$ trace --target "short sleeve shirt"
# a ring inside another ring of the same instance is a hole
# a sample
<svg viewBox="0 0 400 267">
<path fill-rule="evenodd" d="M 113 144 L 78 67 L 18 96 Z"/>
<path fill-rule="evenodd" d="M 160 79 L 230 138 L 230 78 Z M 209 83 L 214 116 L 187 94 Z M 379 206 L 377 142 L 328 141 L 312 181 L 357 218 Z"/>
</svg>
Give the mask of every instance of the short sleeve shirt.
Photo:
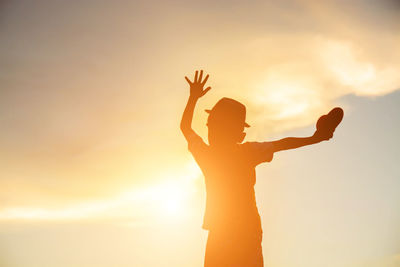
<svg viewBox="0 0 400 267">
<path fill-rule="evenodd" d="M 204 214 L 203 228 L 209 230 L 223 227 L 242 228 L 250 228 L 261 232 L 261 224 L 259 215 L 256 204 L 254 187 L 256 180 L 255 167 L 262 162 L 271 162 L 273 155 L 273 147 L 272 143 L 266 142 L 248 142 L 241 144 L 237 144 L 229 148 L 222 150 L 211 147 L 204 142 L 201 137 L 195 135 L 189 138 L 189 149 L 204 174 L 207 194 L 205 216 Z"/>
</svg>

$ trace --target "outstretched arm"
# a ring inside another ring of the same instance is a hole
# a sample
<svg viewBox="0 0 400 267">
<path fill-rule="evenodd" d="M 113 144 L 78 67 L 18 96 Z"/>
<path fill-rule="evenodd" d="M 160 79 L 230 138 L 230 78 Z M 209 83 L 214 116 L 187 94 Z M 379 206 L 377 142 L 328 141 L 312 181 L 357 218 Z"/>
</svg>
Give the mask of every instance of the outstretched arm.
<svg viewBox="0 0 400 267">
<path fill-rule="evenodd" d="M 301 147 L 318 143 L 325 140 L 330 140 L 328 139 L 332 138 L 332 133 L 327 133 L 320 131 L 316 131 L 312 136 L 308 137 L 290 137 L 284 138 L 276 141 L 268 142 L 273 145 L 273 151 L 276 152 L 286 150 L 293 149 Z"/>
<path fill-rule="evenodd" d="M 203 71 L 202 69 L 199 76 L 198 70 L 195 72 L 195 76 L 193 82 L 192 82 L 185 76 L 186 81 L 190 84 L 190 95 L 187 104 L 183 113 L 180 128 L 186 139 L 189 140 L 192 135 L 197 135 L 192 128 L 192 120 L 195 106 L 199 98 L 205 95 L 211 88 L 211 87 L 204 88 L 206 82 L 207 82 L 209 75 L 207 75 L 202 81 Z"/>
</svg>

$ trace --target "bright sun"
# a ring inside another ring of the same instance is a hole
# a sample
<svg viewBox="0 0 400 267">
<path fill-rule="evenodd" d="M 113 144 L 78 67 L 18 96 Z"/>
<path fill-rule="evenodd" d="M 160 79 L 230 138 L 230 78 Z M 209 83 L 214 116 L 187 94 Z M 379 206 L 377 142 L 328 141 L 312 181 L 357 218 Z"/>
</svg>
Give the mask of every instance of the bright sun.
<svg viewBox="0 0 400 267">
<path fill-rule="evenodd" d="M 165 196 L 163 196 L 164 200 L 161 207 L 163 213 L 170 216 L 175 216 L 183 213 L 184 211 L 184 207 L 183 202 L 185 199 L 185 193 L 182 188 L 173 188 L 175 189 L 168 191 L 170 192 L 166 192 Z"/>
<path fill-rule="evenodd" d="M 176 182 L 168 182 L 170 183 L 163 184 L 157 187 L 152 194 L 151 198 L 149 199 L 152 203 L 156 209 L 155 211 L 156 215 L 159 214 L 165 216 L 173 217 L 182 216 L 185 211 L 185 204 L 187 200 L 189 192 L 187 190 L 186 186 Z"/>
</svg>

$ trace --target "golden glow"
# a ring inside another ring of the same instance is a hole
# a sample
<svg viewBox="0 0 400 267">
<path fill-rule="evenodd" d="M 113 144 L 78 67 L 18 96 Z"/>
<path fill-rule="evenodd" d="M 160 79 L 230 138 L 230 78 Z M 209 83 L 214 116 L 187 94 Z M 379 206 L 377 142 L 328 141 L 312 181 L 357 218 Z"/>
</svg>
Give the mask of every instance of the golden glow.
<svg viewBox="0 0 400 267">
<path fill-rule="evenodd" d="M 286 81 L 282 78 L 283 79 L 277 79 L 269 80 L 265 83 L 264 88 L 265 86 L 264 94 L 259 95 L 256 99 L 257 101 L 261 102 L 273 110 L 273 118 L 278 120 L 296 117 L 304 113 L 307 109 L 311 107 L 314 99 L 313 95 L 313 91 L 311 91 L 303 85 L 301 81 Z"/>
<path fill-rule="evenodd" d="M 0 221 L 2 225 L 0 266 L 108 267 L 112 266 L 181 267 L 186 266 L 197 267 L 202 266 L 206 236 L 200 239 L 200 218 L 205 210 L 192 208 L 205 198 L 202 180 L 196 180 L 200 173 L 187 150 L 187 144 L 179 131 L 179 123 L 189 91 L 183 75 L 189 75 L 198 67 L 210 73 L 209 84 L 213 89 L 198 102 L 193 121 L 194 128 L 203 137 L 207 136 L 205 108 L 211 108 L 222 96 L 231 97 L 244 103 L 248 109 L 248 121 L 251 126 L 246 132 L 247 141 L 266 141 L 290 135 L 312 135 L 313 125 L 320 114 L 326 114 L 333 106 L 345 104 L 345 119 L 334 140 L 314 147 L 275 155 L 273 161 L 257 169 L 257 202 L 265 231 L 263 245 L 267 266 L 282 267 L 371 267 L 366 264 L 351 265 L 351 262 L 366 261 L 397 252 L 399 212 L 398 172 L 392 159 L 398 156 L 393 136 L 397 136 L 397 111 L 390 96 L 376 98 L 376 110 L 360 105 L 368 100 L 358 96 L 382 96 L 400 89 L 400 43 L 398 7 L 385 6 L 391 1 L 357 1 L 342 6 L 335 1 L 241 1 L 179 2 L 157 1 L 9 1 L 1 6 L 2 16 L 0 55 L 1 60 L 0 117 Z M 397 256 L 397 265 L 380 262 L 372 267 L 399 266 Z M 163 242 L 184 234 L 186 239 Z M 337 163 L 343 167 L 328 169 Z M 119 225 L 135 225 L 128 229 Z"/>
<path fill-rule="evenodd" d="M 138 218 L 143 219 L 144 217 L 148 219 L 153 217 L 174 218 L 183 217 L 190 212 L 187 206 L 188 201 L 195 191 L 195 179 L 199 177 L 200 171 L 194 161 L 192 161 L 179 171 L 174 171 L 164 174 L 161 183 L 141 188 L 134 188 L 120 194 L 113 198 L 97 201 L 87 202 L 60 209 L 48 209 L 40 207 L 13 207 L 4 209 L 0 211 L 0 220 L 70 220 L 100 218 L 119 217 Z M 132 210 L 135 212 L 133 215 Z"/>
</svg>

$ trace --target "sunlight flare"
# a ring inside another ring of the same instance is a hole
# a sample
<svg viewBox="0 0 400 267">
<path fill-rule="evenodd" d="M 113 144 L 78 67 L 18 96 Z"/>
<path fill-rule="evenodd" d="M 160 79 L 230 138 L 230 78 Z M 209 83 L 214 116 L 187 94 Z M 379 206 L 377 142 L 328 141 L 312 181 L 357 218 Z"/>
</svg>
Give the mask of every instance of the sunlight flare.
<svg viewBox="0 0 400 267">
<path fill-rule="evenodd" d="M 51 209 L 44 207 L 10 207 L 0 211 L 0 220 L 26 220 L 30 221 L 39 220 L 75 220 L 99 218 L 117 218 L 144 219 L 151 220 L 151 218 L 183 218 L 186 214 L 190 213 L 188 206 L 189 199 L 196 192 L 195 179 L 200 176 L 200 171 L 194 161 L 191 161 L 180 170 L 168 172 L 161 177 L 161 182 L 157 184 L 141 188 L 133 188 L 118 195 L 112 198 L 102 200 L 86 202 L 68 207 L 56 209 Z M 132 214 L 131 210 L 135 210 L 135 214 Z"/>
</svg>

